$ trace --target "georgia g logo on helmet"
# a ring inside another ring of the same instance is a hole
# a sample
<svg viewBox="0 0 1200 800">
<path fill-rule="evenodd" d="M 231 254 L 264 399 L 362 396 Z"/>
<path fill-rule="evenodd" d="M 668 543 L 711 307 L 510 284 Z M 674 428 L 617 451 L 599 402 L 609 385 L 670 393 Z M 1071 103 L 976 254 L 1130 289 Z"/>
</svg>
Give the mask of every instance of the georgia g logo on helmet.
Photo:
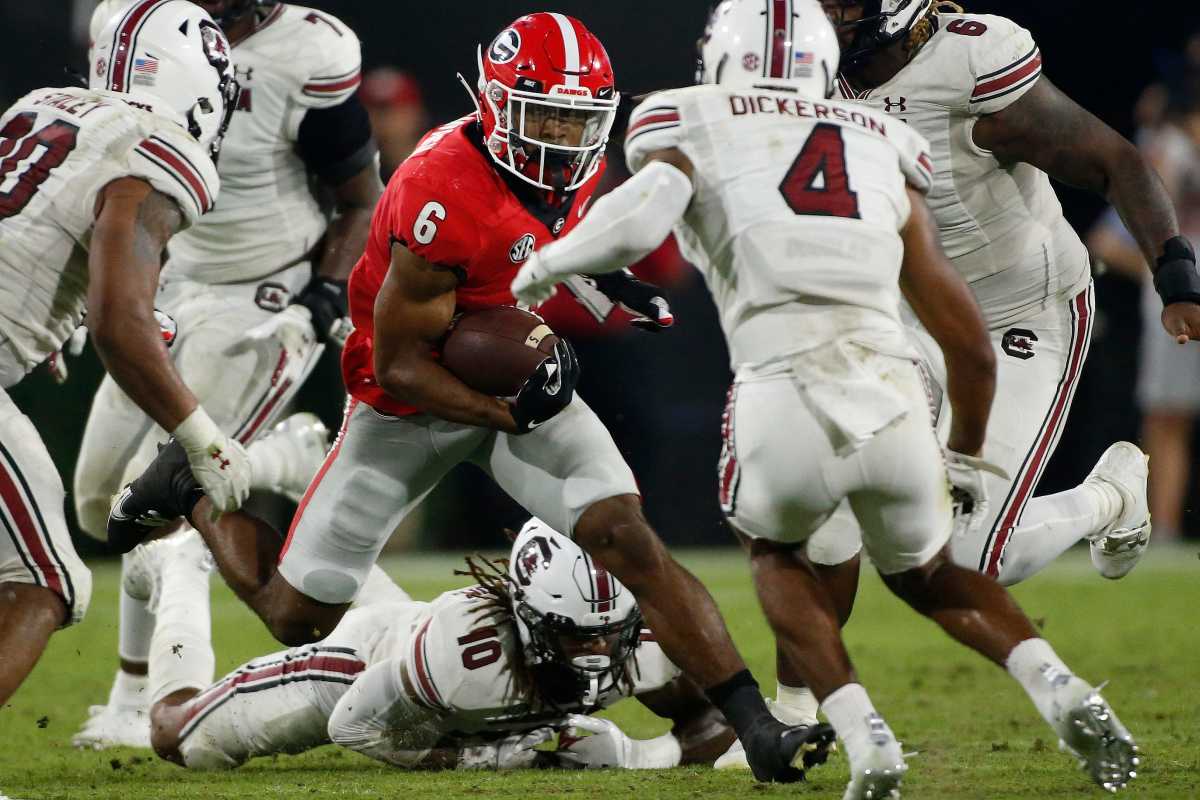
<svg viewBox="0 0 1200 800">
<path fill-rule="evenodd" d="M 488 57 L 493 63 L 503 64 L 513 60 L 520 51 L 521 43 L 520 33 L 512 28 L 508 28 L 501 32 L 494 41 L 488 51 Z"/>
</svg>

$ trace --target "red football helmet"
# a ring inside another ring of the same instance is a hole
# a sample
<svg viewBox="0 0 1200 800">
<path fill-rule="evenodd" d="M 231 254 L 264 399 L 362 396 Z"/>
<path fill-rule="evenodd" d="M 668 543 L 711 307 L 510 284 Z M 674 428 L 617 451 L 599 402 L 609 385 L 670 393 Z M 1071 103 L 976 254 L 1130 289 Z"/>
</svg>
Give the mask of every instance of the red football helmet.
<svg viewBox="0 0 1200 800">
<path fill-rule="evenodd" d="M 498 164 L 534 186 L 559 193 L 576 189 L 598 170 L 619 103 L 611 62 L 602 44 L 580 21 L 562 14 L 539 12 L 519 18 L 497 36 L 486 51 L 479 47 L 478 107 L 488 152 Z"/>
</svg>

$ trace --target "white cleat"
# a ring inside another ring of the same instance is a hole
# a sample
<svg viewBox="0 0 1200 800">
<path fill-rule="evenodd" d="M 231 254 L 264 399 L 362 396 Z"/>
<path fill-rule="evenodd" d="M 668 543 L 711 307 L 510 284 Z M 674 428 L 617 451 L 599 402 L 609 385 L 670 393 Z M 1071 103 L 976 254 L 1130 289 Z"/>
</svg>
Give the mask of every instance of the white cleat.
<svg viewBox="0 0 1200 800">
<path fill-rule="evenodd" d="M 842 800 L 899 800 L 901 782 L 908 769 L 904 759 L 901 747 L 891 730 L 878 714 L 874 714 L 867 720 L 871 730 L 870 741 L 871 747 L 863 754 L 865 758 L 852 759 L 850 779 Z"/>
<path fill-rule="evenodd" d="M 1138 447 L 1128 442 L 1116 442 L 1107 449 L 1087 477 L 1086 481 L 1101 481 L 1112 487 L 1122 499 L 1122 508 L 1115 521 L 1108 529 L 1089 537 L 1092 563 L 1102 576 L 1109 579 L 1119 579 L 1131 571 L 1147 549 L 1151 533 L 1150 517 L 1147 498 L 1148 458 Z"/>
<path fill-rule="evenodd" d="M 1138 748 L 1131 735 L 1096 689 L 1091 691 L 1078 702 L 1063 711 L 1055 727 L 1060 737 L 1060 747 L 1076 757 L 1095 783 L 1110 793 L 1116 793 L 1136 777 L 1140 761 Z"/>
<path fill-rule="evenodd" d="M 329 447 L 329 431 L 316 415 L 306 412 L 291 415 L 274 426 L 264 437 L 283 444 L 287 453 L 281 480 L 268 490 L 286 497 L 296 503 L 301 501 L 311 481 L 323 462 Z"/>
<path fill-rule="evenodd" d="M 782 705 L 771 698 L 764 698 L 768 709 L 776 719 L 789 725 L 801 725 L 814 726 L 818 724 L 817 718 L 796 712 L 787 706 Z M 727 751 L 716 760 L 713 765 L 713 769 L 729 769 L 750 770 L 741 741 L 736 738 Z"/>
<path fill-rule="evenodd" d="M 150 721 L 148 704 L 140 707 L 114 704 L 89 706 L 89 717 L 81 729 L 72 739 L 72 745 L 77 748 L 99 750 L 120 746 L 139 748 L 150 748 Z"/>
</svg>

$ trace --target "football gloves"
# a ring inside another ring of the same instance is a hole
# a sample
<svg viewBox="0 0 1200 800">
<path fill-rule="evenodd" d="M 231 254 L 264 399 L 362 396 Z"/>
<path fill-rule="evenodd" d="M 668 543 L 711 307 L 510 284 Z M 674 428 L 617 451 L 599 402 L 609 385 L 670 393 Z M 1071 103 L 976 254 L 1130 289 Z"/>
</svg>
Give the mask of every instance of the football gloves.
<svg viewBox="0 0 1200 800">
<path fill-rule="evenodd" d="M 679 741 L 671 733 L 649 740 L 631 739 L 613 721 L 580 714 L 572 714 L 567 717 L 568 727 L 559 738 L 559 749 L 555 752 L 560 766 L 591 769 L 608 768 L 637 769 L 656 769 L 675 767 L 681 762 L 682 750 Z"/>
<path fill-rule="evenodd" d="M 523 733 L 514 734 L 494 742 L 463 747 L 459 754 L 458 769 L 491 769 L 502 770 L 535 767 L 547 754 L 541 754 L 535 748 L 553 738 L 556 732 L 547 726 Z"/>
<path fill-rule="evenodd" d="M 516 425 L 516 433 L 521 434 L 527 433 L 553 417 L 569 405 L 573 398 L 574 390 L 581 371 L 575 352 L 567 340 L 561 338 L 555 345 L 553 355 L 545 359 L 527 380 L 510 404 L 510 409 Z"/>
<path fill-rule="evenodd" d="M 343 345 L 349 333 L 347 287 L 347 282 L 343 280 L 335 280 L 315 274 L 308 284 L 294 299 L 293 304 L 302 306 L 310 312 L 311 324 L 318 342 L 324 344 L 332 342 L 339 346 Z"/>
<path fill-rule="evenodd" d="M 944 453 L 951 490 L 951 495 L 954 513 L 954 535 L 959 536 L 969 535 L 979 529 L 988 515 L 989 501 L 985 482 L 987 473 L 1006 479 L 1008 474 L 999 467 L 978 457 L 969 456 L 946 448 Z"/>
<path fill-rule="evenodd" d="M 627 270 L 592 276 L 582 276 L 584 280 L 592 282 L 599 291 L 614 303 L 620 305 L 637 316 L 630 324 L 643 330 L 654 332 L 665 330 L 673 325 L 674 319 L 665 291 L 661 287 L 640 280 Z"/>
<path fill-rule="evenodd" d="M 213 504 L 215 514 L 237 510 L 246 499 L 250 492 L 251 467 L 248 455 L 241 444 L 225 435 L 202 409 L 198 407 L 171 432 L 184 449 L 193 475 Z"/>
</svg>

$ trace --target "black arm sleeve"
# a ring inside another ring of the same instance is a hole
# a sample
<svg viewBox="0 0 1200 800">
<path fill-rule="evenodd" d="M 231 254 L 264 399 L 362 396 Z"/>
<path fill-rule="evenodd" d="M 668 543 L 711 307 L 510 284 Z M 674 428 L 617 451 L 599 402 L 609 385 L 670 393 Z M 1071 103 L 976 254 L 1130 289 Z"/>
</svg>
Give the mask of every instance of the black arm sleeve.
<svg viewBox="0 0 1200 800">
<path fill-rule="evenodd" d="M 340 105 L 327 108 L 314 108 L 307 111 L 299 126 L 297 144 L 298 153 L 307 167 L 326 183 L 336 186 L 358 173 L 375 159 L 377 148 L 372 133 L 368 115 L 356 93 Z"/>
</svg>

